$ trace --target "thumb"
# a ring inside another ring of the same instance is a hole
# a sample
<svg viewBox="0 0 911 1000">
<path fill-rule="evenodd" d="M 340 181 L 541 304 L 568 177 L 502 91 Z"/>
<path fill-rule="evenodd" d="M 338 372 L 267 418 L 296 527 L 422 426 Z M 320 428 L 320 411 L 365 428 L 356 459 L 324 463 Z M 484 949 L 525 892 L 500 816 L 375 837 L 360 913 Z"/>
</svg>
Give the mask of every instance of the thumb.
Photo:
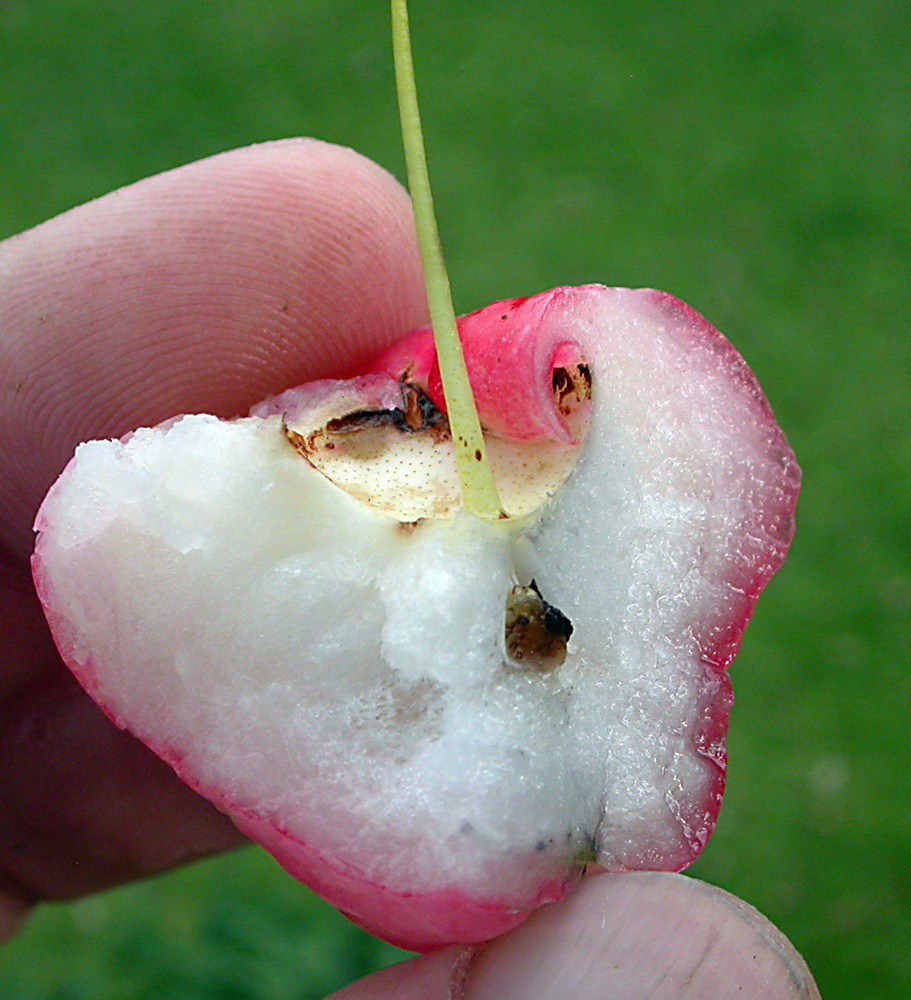
<svg viewBox="0 0 911 1000">
<path fill-rule="evenodd" d="M 683 876 L 657 873 L 589 877 L 570 899 L 540 911 L 517 930 L 475 951 L 453 948 L 382 971 L 334 995 L 333 1000 L 609 1000 L 685 1000 L 708 997 L 718 1000 L 794 1000 L 821 996 L 806 965 L 785 936 L 753 908 L 720 889 Z"/>
</svg>

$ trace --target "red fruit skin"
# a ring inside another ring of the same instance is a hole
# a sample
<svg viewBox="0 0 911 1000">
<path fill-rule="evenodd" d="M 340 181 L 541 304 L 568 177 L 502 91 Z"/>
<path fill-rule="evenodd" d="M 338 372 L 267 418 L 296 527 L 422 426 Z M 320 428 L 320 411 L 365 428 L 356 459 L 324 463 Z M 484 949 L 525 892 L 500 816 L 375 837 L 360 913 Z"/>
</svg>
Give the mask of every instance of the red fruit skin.
<svg viewBox="0 0 911 1000">
<path fill-rule="evenodd" d="M 227 811 L 240 830 L 267 849 L 293 877 L 307 885 L 359 927 L 391 944 L 409 951 L 428 952 L 456 943 L 471 944 L 482 943 L 517 927 L 540 906 L 561 900 L 575 887 L 584 871 L 580 866 L 568 872 L 564 878 L 553 878 L 540 887 L 535 898 L 520 909 L 508 901 L 472 898 L 455 888 L 419 895 L 402 894 L 389 887 L 367 882 L 356 873 L 333 863 L 263 818 L 234 810 Z"/>
<path fill-rule="evenodd" d="M 499 301 L 456 320 L 469 376 L 484 431 L 521 441 L 544 440 L 570 444 L 577 443 L 555 405 L 552 378 L 554 369 L 578 363 L 583 358 L 576 334 L 567 327 L 572 303 L 588 288 L 559 288 L 533 297 Z M 437 406 L 445 412 L 445 398 L 430 326 L 407 335 L 381 355 L 371 369 L 397 377 L 407 372 L 414 382 L 422 386 Z"/>
<path fill-rule="evenodd" d="M 584 313 L 591 302 L 607 294 L 635 295 L 650 323 L 663 316 L 676 336 L 691 338 L 694 347 L 718 354 L 718 367 L 745 390 L 768 432 L 767 450 L 777 455 L 783 472 L 777 496 L 764 504 L 752 548 L 727 580 L 738 593 L 737 603 L 703 624 L 697 637 L 708 678 L 692 737 L 697 753 L 711 763 L 713 774 L 700 809 L 685 817 L 686 846 L 659 857 L 643 852 L 631 863 L 610 865 L 609 870 L 682 870 L 694 861 L 708 841 L 721 806 L 726 770 L 725 740 L 732 695 L 728 672 L 760 593 L 783 561 L 793 534 L 800 473 L 790 449 L 754 376 L 730 342 L 693 309 L 667 293 L 593 286 L 551 290 L 535 297 L 496 302 L 457 321 L 482 425 L 487 431 L 524 440 L 572 441 L 572 435 L 555 405 L 552 384 L 553 368 L 575 364 L 585 355 L 576 335 L 565 328 L 560 316 Z M 570 867 L 541 886 L 532 900 L 473 899 L 454 887 L 418 896 L 366 881 L 357 870 L 310 847 L 283 829 L 273 818 L 233 804 L 220 788 L 202 787 L 179 751 L 139 735 L 189 785 L 230 816 L 240 830 L 265 847 L 293 877 L 308 885 L 360 927 L 393 944 L 412 951 L 430 951 L 455 943 L 471 944 L 486 941 L 518 926 L 539 906 L 560 900 L 574 888 L 585 869 L 581 864 Z M 379 357 L 370 370 L 399 379 L 404 374 L 426 390 L 440 410 L 446 410 L 430 329 L 412 332 Z M 70 626 L 51 601 L 42 568 L 42 538 L 40 534 L 32 561 L 36 586 L 63 660 L 76 665 Z M 121 729 L 129 727 L 99 699 L 93 664 L 84 660 L 73 668 L 78 680 Z M 39 513 L 36 530 L 46 527 Z"/>
<path fill-rule="evenodd" d="M 800 489 L 801 473 L 789 444 L 775 419 L 771 406 L 747 363 L 728 340 L 692 307 L 667 293 L 650 290 L 646 293 L 671 322 L 688 326 L 693 336 L 712 349 L 719 356 L 719 365 L 726 367 L 730 378 L 752 397 L 755 407 L 766 423 L 769 438 L 768 447 L 782 468 L 784 485 L 777 504 L 768 504 L 761 512 L 757 535 L 752 541 L 751 558 L 742 560 L 734 573 L 727 577 L 727 583 L 742 594 L 740 614 L 732 617 L 725 627 L 711 629 L 699 637 L 704 660 L 720 671 L 726 671 L 738 653 L 744 632 L 751 618 L 760 595 L 784 561 L 795 531 L 795 512 Z"/>
<path fill-rule="evenodd" d="M 764 508 L 752 559 L 743 560 L 729 583 L 742 593 L 742 608 L 721 628 L 714 627 L 700 638 L 705 662 L 725 671 L 734 659 L 759 595 L 782 563 L 794 534 L 794 516 L 800 485 L 800 471 L 790 447 L 755 376 L 730 341 L 693 308 L 666 292 L 648 289 L 632 290 L 591 285 L 556 288 L 538 295 L 496 302 L 456 320 L 481 424 L 486 431 L 522 440 L 572 441 L 571 435 L 554 402 L 552 375 L 554 368 L 584 359 L 584 348 L 570 324 L 593 301 L 606 294 L 622 293 L 638 297 L 644 305 L 665 317 L 676 333 L 681 330 L 700 348 L 707 347 L 718 356 L 718 366 L 751 397 L 758 415 L 768 427 L 770 450 L 776 452 L 787 482 L 778 501 Z M 377 358 L 370 370 L 398 377 L 407 371 L 442 411 L 446 409 L 431 327 L 424 327 L 398 341 Z M 766 538 L 773 541 L 773 548 L 763 544 Z"/>
</svg>

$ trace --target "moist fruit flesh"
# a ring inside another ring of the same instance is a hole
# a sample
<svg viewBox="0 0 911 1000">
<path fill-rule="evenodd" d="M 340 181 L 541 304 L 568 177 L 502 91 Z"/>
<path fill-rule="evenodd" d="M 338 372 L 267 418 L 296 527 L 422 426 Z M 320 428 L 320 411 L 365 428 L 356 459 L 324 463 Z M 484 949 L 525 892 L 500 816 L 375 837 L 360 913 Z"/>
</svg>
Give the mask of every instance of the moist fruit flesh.
<svg viewBox="0 0 911 1000">
<path fill-rule="evenodd" d="M 420 950 L 489 938 L 570 889 L 589 862 L 611 870 L 682 869 L 699 854 L 714 826 L 723 791 L 730 666 L 759 593 L 782 561 L 791 538 L 800 471 L 757 383 L 734 348 L 693 310 L 662 292 L 585 286 L 492 305 L 460 320 L 460 336 L 494 467 L 510 518 L 489 523 L 460 510 L 447 457 L 445 410 L 429 332 L 420 330 L 386 352 L 360 381 L 302 386 L 255 408 L 253 417 L 232 421 L 192 415 L 112 441 L 83 444 L 38 512 L 34 577 L 61 653 L 81 683 L 118 724 L 130 729 L 281 861 L 362 926 L 395 943 Z M 565 617 L 562 655 L 539 654 L 540 641 L 520 635 L 527 662 L 509 645 L 508 604 L 515 591 Z M 590 379 L 591 404 L 578 391 L 580 370 Z M 408 472 L 389 488 L 383 465 Z M 575 397 L 559 372 L 576 372 Z M 358 426 L 362 413 L 394 415 Z"/>
</svg>

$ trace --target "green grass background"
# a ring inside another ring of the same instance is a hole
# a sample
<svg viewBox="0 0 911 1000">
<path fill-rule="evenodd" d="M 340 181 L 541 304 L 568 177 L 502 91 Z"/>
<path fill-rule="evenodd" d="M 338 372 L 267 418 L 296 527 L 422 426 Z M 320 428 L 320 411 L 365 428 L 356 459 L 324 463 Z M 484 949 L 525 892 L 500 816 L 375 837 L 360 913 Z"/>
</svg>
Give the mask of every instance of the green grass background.
<svg viewBox="0 0 911 1000">
<path fill-rule="evenodd" d="M 612 0 L 412 0 L 413 30 L 437 201 L 459 310 L 561 284 L 589 281 L 662 287 L 689 301 L 727 333 L 753 366 L 806 469 L 794 553 L 761 604 L 736 667 L 728 792 L 717 833 L 693 872 L 742 896 L 773 918 L 807 956 L 827 999 L 911 995 L 911 857 L 909 763 L 911 556 L 908 403 L 911 396 L 911 67 L 911 7 L 906 0 L 776 0 L 617 3 Z M 0 14 L 0 237 L 143 176 L 232 146 L 306 133 L 353 146 L 403 176 L 383 0 L 156 0 L 3 0 Z M 0 958 L 0 996 L 12 998 L 313 998 L 399 955 L 355 931 L 253 849 L 77 903 L 43 908 Z"/>
</svg>

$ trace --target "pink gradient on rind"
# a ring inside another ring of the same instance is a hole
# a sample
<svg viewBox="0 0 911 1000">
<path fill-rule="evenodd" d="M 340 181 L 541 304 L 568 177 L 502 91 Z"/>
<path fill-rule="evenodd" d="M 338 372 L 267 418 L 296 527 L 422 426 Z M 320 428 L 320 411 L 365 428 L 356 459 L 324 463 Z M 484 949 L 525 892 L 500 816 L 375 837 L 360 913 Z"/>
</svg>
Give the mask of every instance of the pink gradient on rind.
<svg viewBox="0 0 911 1000">
<path fill-rule="evenodd" d="M 761 537 L 750 560 L 742 562 L 738 573 L 725 580 L 740 596 L 739 605 L 727 621 L 707 624 L 705 634 L 695 636 L 707 671 L 713 675 L 716 683 L 708 685 L 693 738 L 694 749 L 712 766 L 713 776 L 706 794 L 703 820 L 688 838 L 689 854 L 663 858 L 662 868 L 681 870 L 693 862 L 707 843 L 721 807 L 726 778 L 726 736 L 733 695 L 727 671 L 736 655 L 760 594 L 784 560 L 794 532 L 794 517 L 801 476 L 794 455 L 755 376 L 730 341 L 689 305 L 667 293 L 646 288 L 633 293 L 666 315 L 675 335 L 690 334 L 694 347 L 716 351 L 720 368 L 748 394 L 768 435 L 767 451 L 780 457 L 785 485 L 776 501 L 759 505 Z M 495 433 L 527 439 L 567 440 L 567 430 L 554 406 L 551 377 L 554 367 L 585 358 L 584 346 L 577 334 L 567 335 L 566 319 L 593 297 L 617 291 L 598 285 L 557 288 L 533 297 L 500 301 L 458 319 L 458 329 L 482 425 Z M 445 406 L 431 328 L 415 331 L 388 349 L 372 368 L 391 375 L 408 371 L 442 410 Z M 527 419 L 516 429 L 514 415 L 544 414 L 543 419 Z"/>
<path fill-rule="evenodd" d="M 568 872 L 564 878 L 554 877 L 539 888 L 537 894 L 519 909 L 514 903 L 472 898 L 454 887 L 419 895 L 402 894 L 391 888 L 366 881 L 356 873 L 334 865 L 319 853 L 291 836 L 266 819 L 241 810 L 225 808 L 238 828 L 267 849 L 292 876 L 306 884 L 361 928 L 403 949 L 420 952 L 432 951 L 456 942 L 464 944 L 481 943 L 515 928 L 540 906 L 561 899 L 573 889 L 582 873 L 581 868 Z M 219 799 L 209 796 L 218 805 Z"/>
<path fill-rule="evenodd" d="M 269 852 L 290 875 L 310 888 L 357 926 L 399 948 L 417 952 L 429 952 L 455 943 L 472 944 L 487 941 L 518 926 L 540 906 L 563 899 L 575 886 L 584 872 L 582 865 L 574 867 L 544 883 L 533 897 L 519 905 L 514 901 L 471 897 L 454 887 L 423 894 L 401 893 L 390 887 L 371 882 L 355 869 L 332 859 L 284 830 L 270 816 L 263 816 L 229 801 L 221 789 L 202 786 L 186 768 L 182 757 L 171 749 L 146 740 L 146 744 L 172 767 L 184 781 L 232 819 L 238 829 Z M 112 717 L 117 725 L 124 729 L 123 723 Z"/>
<path fill-rule="evenodd" d="M 516 439 L 572 441 L 570 432 L 555 406 L 551 378 L 554 367 L 585 359 L 585 344 L 571 324 L 594 297 L 630 291 L 598 285 L 559 287 L 531 297 L 498 301 L 456 320 L 481 423 L 487 431 Z M 752 559 L 741 563 L 738 574 L 725 582 L 742 594 L 740 610 L 720 628 L 716 621 L 705 635 L 696 636 L 705 662 L 725 671 L 733 661 L 760 594 L 783 562 L 794 533 L 794 515 L 802 477 L 794 455 L 754 374 L 731 342 L 692 307 L 668 293 L 645 288 L 632 293 L 668 317 L 676 335 L 685 330 L 697 349 L 708 348 L 718 354 L 720 369 L 747 392 L 768 435 L 767 453 L 778 455 L 785 485 L 777 501 L 759 505 L 761 535 Z M 381 354 L 370 368 L 397 378 L 405 372 L 428 392 L 436 405 L 446 411 L 431 327 L 425 327 L 411 333 Z"/>
<path fill-rule="evenodd" d="M 698 637 L 704 661 L 724 672 L 734 660 L 761 593 L 783 563 L 794 535 L 796 506 L 801 485 L 801 472 L 789 443 L 775 419 L 771 406 L 747 363 L 726 337 L 693 308 L 670 294 L 653 290 L 642 290 L 677 326 L 687 325 L 700 347 L 708 346 L 717 353 L 727 375 L 744 389 L 749 396 L 768 435 L 765 445 L 767 454 L 774 457 L 781 464 L 783 485 L 780 495 L 757 506 L 759 537 L 753 547 L 754 558 L 740 562 L 739 572 L 726 577 L 727 586 L 742 593 L 739 613 L 710 634 Z"/>
</svg>

